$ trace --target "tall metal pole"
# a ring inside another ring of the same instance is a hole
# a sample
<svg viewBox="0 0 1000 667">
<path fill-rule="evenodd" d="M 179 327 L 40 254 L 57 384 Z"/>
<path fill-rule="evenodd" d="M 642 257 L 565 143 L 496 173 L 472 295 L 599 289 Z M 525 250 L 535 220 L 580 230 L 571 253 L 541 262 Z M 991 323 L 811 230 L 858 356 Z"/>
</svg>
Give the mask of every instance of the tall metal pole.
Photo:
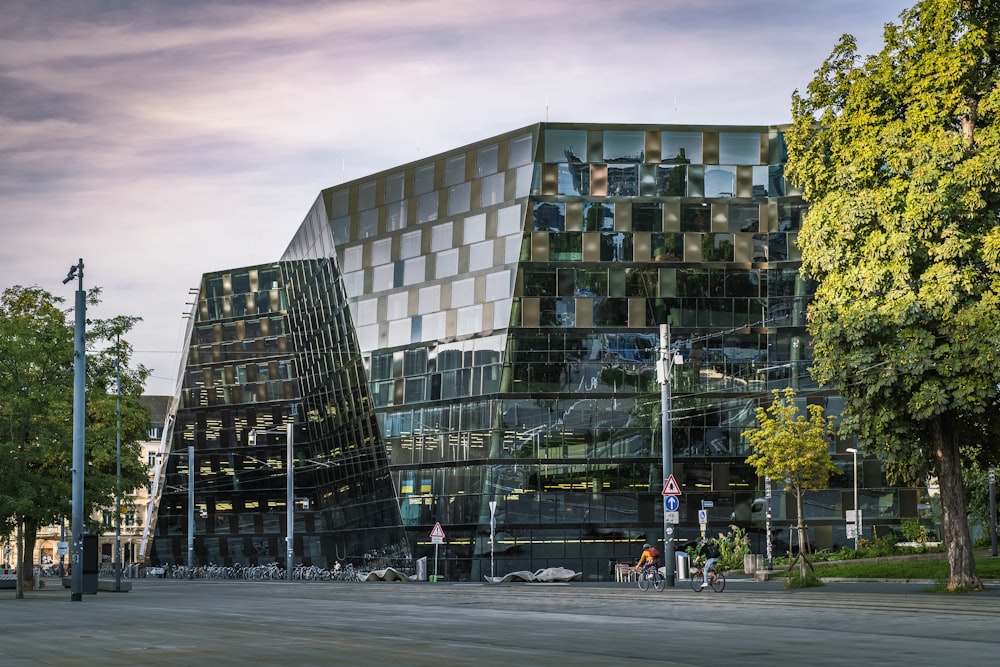
<svg viewBox="0 0 1000 667">
<path fill-rule="evenodd" d="M 855 448 L 847 448 L 846 451 L 852 453 L 853 457 L 853 472 L 854 514 L 855 534 L 854 538 L 855 544 L 855 550 L 859 550 L 860 534 L 860 511 L 858 505 L 859 500 L 858 495 L 858 471 L 857 458 L 858 450 Z"/>
<path fill-rule="evenodd" d="M 294 460 L 293 437 L 293 422 L 287 423 L 287 497 L 286 501 L 287 545 L 287 580 L 291 582 L 293 578 L 294 556 Z"/>
<path fill-rule="evenodd" d="M 188 445 L 188 469 L 189 473 L 188 482 L 188 528 L 187 551 L 187 575 L 189 579 L 194 577 L 194 548 L 195 534 L 194 505 L 195 497 L 194 490 L 195 460 L 194 445 Z"/>
<path fill-rule="evenodd" d="M 116 518 L 115 551 L 115 582 L 114 591 L 121 592 L 122 557 L 121 544 L 121 485 L 122 481 L 121 450 L 121 408 L 120 339 L 119 335 L 117 342 L 119 346 L 118 357 L 115 362 L 117 391 L 116 414 L 116 481 L 115 502 Z"/>
<path fill-rule="evenodd" d="M 660 329 L 660 338 L 662 378 L 661 387 L 661 415 L 663 488 L 665 488 L 669 477 L 672 475 L 672 435 L 671 416 L 672 404 L 671 389 L 672 359 L 669 324 L 661 324 Z M 667 586 L 675 587 L 675 559 L 673 535 L 673 525 L 668 522 L 666 509 L 664 506 L 663 511 L 664 543 L 664 560 Z"/>
<path fill-rule="evenodd" d="M 83 272 L 84 264 L 81 257 L 77 266 L 71 268 L 65 283 L 74 277 L 78 277 L 78 288 L 75 293 L 74 369 L 73 422 L 72 490 L 72 510 L 71 601 L 82 601 L 83 585 L 84 498 L 85 445 L 86 335 L 86 294 L 83 287 Z"/>
<path fill-rule="evenodd" d="M 996 485 L 995 480 L 995 467 L 991 465 L 988 472 L 989 494 L 990 516 L 991 538 L 991 545 L 992 549 L 991 554 L 995 558 L 998 554 L 997 517 Z"/>
</svg>

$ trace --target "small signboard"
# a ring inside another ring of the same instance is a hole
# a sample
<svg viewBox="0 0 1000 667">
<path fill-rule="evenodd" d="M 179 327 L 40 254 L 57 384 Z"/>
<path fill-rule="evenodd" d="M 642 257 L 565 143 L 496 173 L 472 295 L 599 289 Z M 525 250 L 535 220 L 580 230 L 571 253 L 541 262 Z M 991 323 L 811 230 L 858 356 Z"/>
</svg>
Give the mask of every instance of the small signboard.
<svg viewBox="0 0 1000 667">
<path fill-rule="evenodd" d="M 669 475 L 662 492 L 662 495 L 666 496 L 673 495 L 677 496 L 683 494 L 673 475 Z"/>
<path fill-rule="evenodd" d="M 678 496 L 674 495 L 668 495 L 664 497 L 664 507 L 665 511 L 670 512 L 677 512 L 679 509 L 679 501 Z"/>
<path fill-rule="evenodd" d="M 680 523 L 678 511 L 665 511 L 665 520 L 667 524 L 676 525 Z"/>
<path fill-rule="evenodd" d="M 438 544 L 442 543 L 445 537 L 445 534 L 441 525 L 438 521 L 430 533 L 431 542 L 434 544 Z"/>
</svg>

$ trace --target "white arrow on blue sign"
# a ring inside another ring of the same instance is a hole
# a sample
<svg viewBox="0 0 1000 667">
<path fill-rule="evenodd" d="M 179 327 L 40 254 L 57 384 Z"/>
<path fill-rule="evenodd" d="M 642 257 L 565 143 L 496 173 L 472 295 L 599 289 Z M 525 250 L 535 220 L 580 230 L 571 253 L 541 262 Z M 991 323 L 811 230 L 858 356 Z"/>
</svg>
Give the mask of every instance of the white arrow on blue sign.
<svg viewBox="0 0 1000 667">
<path fill-rule="evenodd" d="M 666 511 L 673 512 L 679 510 L 679 498 L 675 495 L 668 495 L 664 497 L 664 507 Z"/>
</svg>

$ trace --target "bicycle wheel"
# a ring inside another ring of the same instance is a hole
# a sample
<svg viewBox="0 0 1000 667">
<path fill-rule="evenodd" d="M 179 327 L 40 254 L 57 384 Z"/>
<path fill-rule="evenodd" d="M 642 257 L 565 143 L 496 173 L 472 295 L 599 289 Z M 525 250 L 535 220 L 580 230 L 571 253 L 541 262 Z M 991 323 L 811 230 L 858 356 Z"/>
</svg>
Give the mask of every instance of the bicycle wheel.
<svg viewBox="0 0 1000 667">
<path fill-rule="evenodd" d="M 720 571 L 716 571 L 715 576 L 711 581 L 711 586 L 715 592 L 719 593 L 724 591 L 726 584 L 726 580 L 724 574 Z"/>
<path fill-rule="evenodd" d="M 700 571 L 696 570 L 691 573 L 691 577 L 690 581 L 692 589 L 697 592 L 699 592 L 702 590 L 702 586 L 703 580 Z"/>
<path fill-rule="evenodd" d="M 651 581 L 650 576 L 648 572 L 644 570 L 639 572 L 637 581 L 639 589 L 646 592 L 649 588 Z"/>
<path fill-rule="evenodd" d="M 653 575 L 653 579 L 652 584 L 656 591 L 660 591 L 664 590 L 665 586 L 665 582 L 664 577 L 660 575 L 659 570 L 656 570 Z"/>
</svg>

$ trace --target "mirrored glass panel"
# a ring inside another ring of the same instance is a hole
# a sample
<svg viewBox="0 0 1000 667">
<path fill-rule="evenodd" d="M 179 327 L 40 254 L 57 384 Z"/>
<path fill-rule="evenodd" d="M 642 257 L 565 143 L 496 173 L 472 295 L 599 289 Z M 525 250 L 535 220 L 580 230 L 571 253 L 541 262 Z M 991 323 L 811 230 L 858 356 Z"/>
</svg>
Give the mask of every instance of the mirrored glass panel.
<svg viewBox="0 0 1000 667">
<path fill-rule="evenodd" d="M 417 194 L 423 194 L 431 191 L 434 187 L 434 164 L 430 163 L 423 165 L 417 166 L 415 170 L 414 192 Z"/>
<path fill-rule="evenodd" d="M 702 136 L 700 132 L 673 131 L 666 131 L 661 134 L 661 162 L 671 164 L 700 164 L 702 160 Z"/>
<path fill-rule="evenodd" d="M 761 161 L 761 133 L 735 132 L 719 132 L 719 163 L 725 165 L 759 165 Z"/>
<path fill-rule="evenodd" d="M 583 231 L 606 231 L 614 229 L 614 205 L 608 202 L 586 202 L 583 208 Z"/>
<path fill-rule="evenodd" d="M 718 197 L 731 197 L 735 196 L 736 190 L 736 171 L 735 167 L 725 166 L 712 166 L 706 168 L 704 180 L 704 196 L 709 198 Z"/>
<path fill-rule="evenodd" d="M 454 185 L 465 180 L 465 154 L 448 157 L 445 161 L 445 176 L 444 183 L 445 187 Z"/>
<path fill-rule="evenodd" d="M 587 154 L 587 133 L 583 130 L 546 130 L 544 141 L 545 148 L 543 162 L 554 163 L 584 162 Z"/>
<path fill-rule="evenodd" d="M 532 135 L 529 134 L 511 139 L 509 145 L 508 168 L 518 167 L 532 162 Z"/>
<path fill-rule="evenodd" d="M 498 151 L 498 147 L 495 143 L 490 145 L 482 147 L 477 150 L 476 157 L 476 177 L 483 177 L 489 174 L 493 174 L 497 171 Z"/>
<path fill-rule="evenodd" d="M 533 208 L 533 227 L 534 231 L 565 231 L 565 203 L 561 202 L 536 202 Z"/>
<path fill-rule="evenodd" d="M 603 134 L 604 138 L 603 149 L 603 158 L 605 163 L 640 163 L 644 161 L 644 146 L 645 134 L 641 131 L 605 131 Z"/>
</svg>

